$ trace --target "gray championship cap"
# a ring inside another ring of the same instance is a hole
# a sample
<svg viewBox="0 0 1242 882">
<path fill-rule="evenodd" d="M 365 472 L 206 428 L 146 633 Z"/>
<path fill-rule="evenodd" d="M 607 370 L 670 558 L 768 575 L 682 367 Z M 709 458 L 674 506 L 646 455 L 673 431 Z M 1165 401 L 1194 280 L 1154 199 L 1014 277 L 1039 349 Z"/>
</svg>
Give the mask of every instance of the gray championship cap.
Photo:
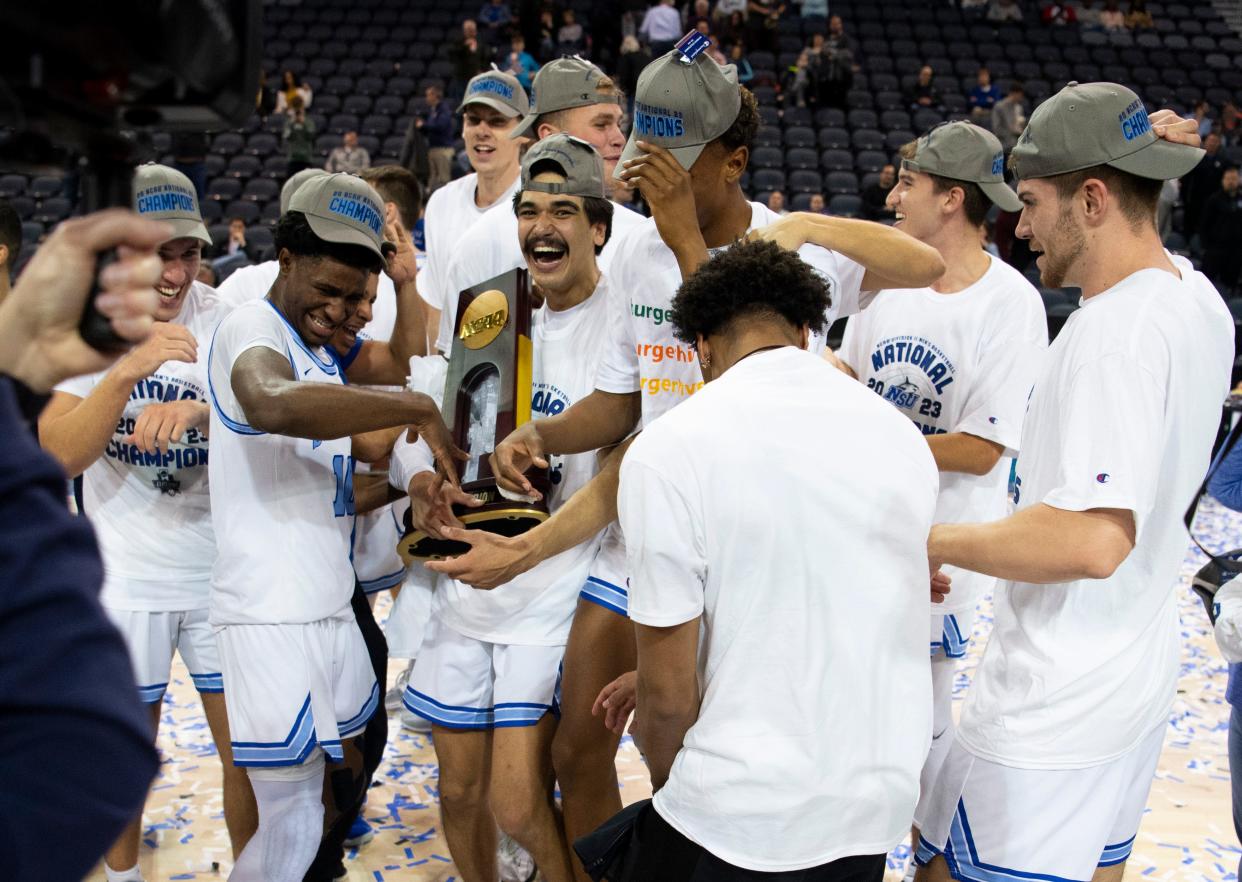
<svg viewBox="0 0 1242 882">
<path fill-rule="evenodd" d="M 1006 185 L 1004 178 L 1004 153 L 1001 143 L 991 132 L 966 121 L 955 121 L 936 126 L 917 140 L 913 157 L 901 160 L 904 169 L 977 184 L 987 197 L 1002 210 L 1016 212 L 1021 210 L 1022 204 L 1015 192 Z"/>
<path fill-rule="evenodd" d="M 612 81 L 597 66 L 577 56 L 559 58 L 544 65 L 536 74 L 532 82 L 530 111 L 508 137 L 515 138 L 525 135 L 534 136 L 533 126 L 540 115 L 578 107 L 600 104 L 620 104 L 620 98 L 615 88 L 604 91 L 600 91 L 600 83 Z"/>
<path fill-rule="evenodd" d="M 524 116 L 530 111 L 529 102 L 525 91 L 515 76 L 494 68 L 479 74 L 469 80 L 461 103 L 458 108 L 459 113 L 469 105 L 477 103 L 493 108 L 509 118 Z"/>
<path fill-rule="evenodd" d="M 708 37 L 694 30 L 682 38 L 675 49 L 648 64 L 641 73 L 636 86 L 632 131 L 614 173 L 619 178 L 625 162 L 643 153 L 636 141 L 642 140 L 668 149 L 686 170 L 691 167 L 707 144 L 725 133 L 737 118 L 741 102 L 736 67 L 731 64 L 721 67 L 705 52 L 710 42 Z"/>
<path fill-rule="evenodd" d="M 343 173 L 314 176 L 297 189 L 290 202 L 289 210 L 304 213 L 312 230 L 319 238 L 333 243 L 362 246 L 370 250 L 386 262 L 383 232 L 385 213 L 383 201 L 376 191 L 359 177 Z"/>
<path fill-rule="evenodd" d="M 1050 177 L 1100 165 L 1106 165 L 1143 178 L 1165 180 L 1181 177 L 1196 166 L 1204 154 L 1202 149 L 1165 141 L 1155 134 L 1142 100 L 1130 89 L 1114 83 L 1070 83 L 1035 110 L 1011 155 L 1012 167 L 1018 177 L 1026 179 Z"/>
<path fill-rule="evenodd" d="M 139 165 L 135 170 L 133 180 L 133 209 L 145 218 L 168 223 L 174 230 L 173 238 L 195 238 L 210 246 L 213 242 L 203 222 L 195 188 L 189 178 L 181 172 L 170 167 L 152 163 Z"/>
<path fill-rule="evenodd" d="M 300 187 L 309 180 L 328 173 L 322 168 L 306 168 L 289 177 L 282 187 L 280 194 L 280 211 L 282 215 L 289 210 L 293 196 Z"/>
<path fill-rule="evenodd" d="M 538 141 L 526 151 L 521 168 L 521 189 L 547 193 L 589 197 L 606 198 L 604 179 L 604 164 L 601 156 L 588 142 L 568 134 L 558 133 Z M 550 162 L 555 164 L 567 179 L 562 183 L 532 181 L 531 170 L 540 162 Z"/>
</svg>

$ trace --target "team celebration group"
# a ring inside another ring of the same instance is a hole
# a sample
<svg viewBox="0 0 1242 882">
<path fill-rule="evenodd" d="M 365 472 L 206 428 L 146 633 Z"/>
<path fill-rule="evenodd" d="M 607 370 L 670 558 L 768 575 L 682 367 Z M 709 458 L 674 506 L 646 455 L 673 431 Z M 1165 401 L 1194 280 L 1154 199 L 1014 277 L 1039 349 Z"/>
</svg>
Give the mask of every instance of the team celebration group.
<svg viewBox="0 0 1242 882">
<path fill-rule="evenodd" d="M 424 207 L 414 177 L 398 166 L 349 175 L 303 170 L 284 186 L 273 261 L 237 271 L 216 291 L 195 279 L 207 235 L 189 179 L 164 165 L 137 168 L 134 210 L 168 224 L 155 331 L 105 372 L 62 382 L 39 421 L 40 444 L 76 477 L 106 565 L 102 602 L 129 647 L 137 686 L 156 726 L 174 652 L 190 671 L 221 759 L 234 882 L 341 878 L 343 850 L 383 753 L 389 708 L 430 730 L 437 756 L 441 823 L 460 880 L 844 880 L 879 880 L 889 851 L 910 835 L 917 881 L 1120 880 L 1141 822 L 1177 683 L 1180 642 L 1174 589 L 1187 541 L 1182 516 L 1205 475 L 1233 365 L 1233 319 L 1207 278 L 1161 246 L 1154 215 L 1162 182 L 1186 174 L 1201 158 L 1195 124 L 1145 106 L 1125 85 L 1073 82 L 1039 107 L 1008 157 L 993 134 L 966 121 L 941 124 L 902 149 L 889 226 L 810 213 L 775 214 L 740 188 L 760 116 L 737 74 L 688 41 L 648 65 L 638 80 L 628 141 L 620 128 L 628 98 L 592 63 L 570 56 L 542 67 L 529 97 L 510 74 L 491 69 L 470 80 L 459 109 L 472 172 L 437 189 Z M 531 418 L 489 450 L 460 451 L 441 416 L 448 354 L 462 344 L 458 293 L 521 267 L 541 301 L 532 318 Z M 992 206 L 1017 213 L 1047 287 L 1080 287 L 1083 302 L 1050 347 L 1041 296 L 1027 279 L 984 249 L 983 225 Z M 539 499 L 531 469 L 548 470 L 548 520 L 514 538 L 467 528 L 476 499 L 459 485 L 487 455 L 504 494 Z M 955 725 L 953 683 L 983 594 L 994 594 L 995 625 Z M 614 758 L 627 725 L 650 770 L 654 800 L 622 809 Z M 405 566 L 396 550 L 406 525 L 466 545 L 463 555 Z M 105 858 L 109 882 L 140 881 L 138 817 Z M 650 219 L 609 200 L 616 181 L 641 191 Z M 396 598 L 383 634 L 366 599 L 388 588 Z M 388 656 L 411 660 L 385 709 Z M 425 212 L 426 262 L 419 268 L 410 231 Z M 828 326 L 849 315 L 841 347 L 826 347 Z"/>
</svg>

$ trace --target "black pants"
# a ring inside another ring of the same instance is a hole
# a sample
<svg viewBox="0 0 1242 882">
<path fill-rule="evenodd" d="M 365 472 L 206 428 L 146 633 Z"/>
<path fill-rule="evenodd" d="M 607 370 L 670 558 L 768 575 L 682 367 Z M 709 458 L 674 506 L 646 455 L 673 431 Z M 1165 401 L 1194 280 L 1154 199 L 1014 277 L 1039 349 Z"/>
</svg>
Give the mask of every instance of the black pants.
<svg viewBox="0 0 1242 882">
<path fill-rule="evenodd" d="M 351 605 L 368 651 L 371 664 L 380 687 L 381 699 L 362 735 L 364 776 L 342 785 L 349 793 L 338 792 L 338 804 L 350 803 L 349 807 L 325 833 L 314 861 L 304 877 L 304 882 L 331 882 L 343 869 L 344 841 L 365 800 L 367 791 L 383 757 L 388 735 L 388 722 L 383 697 L 386 682 L 388 650 L 384 634 L 376 622 L 361 586 L 356 581 Z"/>
<path fill-rule="evenodd" d="M 882 882 L 886 863 L 885 854 L 846 857 L 817 867 L 804 870 L 770 873 L 742 869 L 720 860 L 678 832 L 663 820 L 651 804 L 637 818 L 625 874 L 620 882 Z"/>
</svg>

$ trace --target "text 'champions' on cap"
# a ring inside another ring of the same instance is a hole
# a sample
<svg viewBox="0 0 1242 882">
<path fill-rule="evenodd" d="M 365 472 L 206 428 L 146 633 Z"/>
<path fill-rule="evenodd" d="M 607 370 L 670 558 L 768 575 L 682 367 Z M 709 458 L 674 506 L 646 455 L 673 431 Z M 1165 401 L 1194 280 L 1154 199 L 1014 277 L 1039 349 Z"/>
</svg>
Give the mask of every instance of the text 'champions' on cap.
<svg viewBox="0 0 1242 882">
<path fill-rule="evenodd" d="M 1006 185 L 1004 175 L 1004 154 L 1002 145 L 993 133 L 964 120 L 938 124 L 916 141 L 914 157 L 902 160 L 902 168 L 955 180 L 977 184 L 987 197 L 1003 211 L 1020 212 L 1022 205 L 1015 192 Z"/>
<path fill-rule="evenodd" d="M 477 75 L 468 82 L 463 98 L 458 108 L 459 113 L 471 104 L 481 104 L 491 108 L 510 118 L 525 116 L 530 111 L 530 104 L 525 91 L 515 76 L 494 68 Z"/>
<path fill-rule="evenodd" d="M 383 231 L 385 215 L 383 200 L 373 188 L 359 177 L 342 172 L 313 177 L 301 185 L 292 197 L 289 210 L 303 213 L 314 233 L 323 240 L 339 244 L 357 245 L 368 249 L 383 261 L 385 260 Z"/>
<path fill-rule="evenodd" d="M 203 222 L 195 188 L 187 176 L 173 168 L 153 163 L 148 163 L 135 168 L 133 183 L 133 210 L 146 218 L 167 223 L 174 229 L 174 235 L 170 238 L 195 238 L 209 246 L 213 243 Z"/>
</svg>

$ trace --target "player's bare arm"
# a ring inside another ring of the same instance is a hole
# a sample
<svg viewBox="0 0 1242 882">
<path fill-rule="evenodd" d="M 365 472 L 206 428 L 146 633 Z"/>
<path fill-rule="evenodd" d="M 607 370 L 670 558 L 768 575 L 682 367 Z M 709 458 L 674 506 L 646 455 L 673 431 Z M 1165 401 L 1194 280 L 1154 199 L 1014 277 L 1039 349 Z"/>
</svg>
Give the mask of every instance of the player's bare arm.
<svg viewBox="0 0 1242 882">
<path fill-rule="evenodd" d="M 625 163 L 625 168 L 620 177 L 625 184 L 638 187 L 650 208 L 662 240 L 677 257 L 683 278 L 689 277 L 709 256 L 696 213 L 690 175 L 667 149 L 642 141 L 637 141 L 645 153 Z"/>
<path fill-rule="evenodd" d="M 1132 511 L 1100 508 L 1078 512 L 1059 509 L 1040 503 L 1024 509 L 1002 520 L 985 524 L 940 524 L 933 527 L 927 544 L 933 570 L 945 563 L 1003 579 L 1036 584 L 1060 583 L 1085 579 L 1105 579 L 1112 575 L 1135 546 L 1135 523 Z"/>
<path fill-rule="evenodd" d="M 926 436 L 929 447 L 935 459 L 939 472 L 959 472 L 979 476 L 987 474 L 994 468 L 1004 451 L 1004 445 L 966 432 L 954 432 L 944 434 Z"/>
<path fill-rule="evenodd" d="M 667 781 L 675 758 L 683 743 L 685 734 L 698 717 L 700 698 L 697 670 L 700 616 L 667 629 L 635 624 L 638 657 L 637 716 L 642 722 L 644 754 L 649 767 L 653 792 L 659 790 Z"/>
<path fill-rule="evenodd" d="M 937 250 L 896 229 L 875 222 L 802 212 L 795 212 L 750 235 L 756 238 L 772 241 L 790 250 L 796 250 L 805 244 L 814 244 L 837 252 L 867 268 L 860 288 L 866 292 L 892 288 L 917 288 L 929 286 L 943 275 L 946 265 Z"/>
<path fill-rule="evenodd" d="M 425 440 L 434 454 L 438 468 L 452 482 L 457 482 L 455 459 L 463 455 L 453 444 L 435 402 L 425 394 L 406 391 L 391 392 L 321 383 L 300 383 L 295 380 L 289 360 L 277 351 L 255 346 L 237 358 L 229 380 L 249 424 L 261 431 L 288 436 L 325 440 L 406 425 Z"/>
<path fill-rule="evenodd" d="M 487 532 L 465 530 L 459 523 L 442 526 L 440 536 L 468 543 L 471 549 L 460 556 L 441 561 L 430 561 L 424 566 L 477 588 L 491 589 L 510 581 L 545 560 L 590 539 L 617 518 L 617 496 L 621 462 L 633 439 L 629 438 L 615 448 L 608 456 L 599 472 L 545 521 L 526 533 L 511 538 Z M 413 481 L 410 496 L 414 498 Z"/>
<path fill-rule="evenodd" d="M 157 321 L 144 342 L 125 355 L 100 381 L 85 399 L 63 392 L 56 392 L 38 422 L 41 446 L 59 461 L 70 476 L 77 476 L 102 455 L 111 438 L 135 384 L 149 376 L 163 363 L 171 360 L 192 363 L 197 359 L 197 342 L 185 326 Z"/>
<path fill-rule="evenodd" d="M 127 442 L 133 444 L 145 453 L 167 452 L 172 444 L 180 442 L 187 431 L 194 430 L 203 438 L 208 436 L 210 417 L 210 405 L 205 402 L 186 399 L 178 401 L 156 403 L 147 405 L 136 420 L 132 433 L 126 438 Z"/>
<path fill-rule="evenodd" d="M 396 214 L 395 206 L 389 204 L 389 216 L 386 221 L 385 238 L 396 246 L 396 251 L 389 257 L 386 272 L 393 282 L 396 293 L 396 319 L 388 342 L 364 341 L 355 360 L 345 372 L 351 383 L 357 384 L 401 386 L 405 384 L 410 357 L 427 355 L 427 326 L 421 298 L 416 289 L 417 268 L 415 249 Z"/>
</svg>

